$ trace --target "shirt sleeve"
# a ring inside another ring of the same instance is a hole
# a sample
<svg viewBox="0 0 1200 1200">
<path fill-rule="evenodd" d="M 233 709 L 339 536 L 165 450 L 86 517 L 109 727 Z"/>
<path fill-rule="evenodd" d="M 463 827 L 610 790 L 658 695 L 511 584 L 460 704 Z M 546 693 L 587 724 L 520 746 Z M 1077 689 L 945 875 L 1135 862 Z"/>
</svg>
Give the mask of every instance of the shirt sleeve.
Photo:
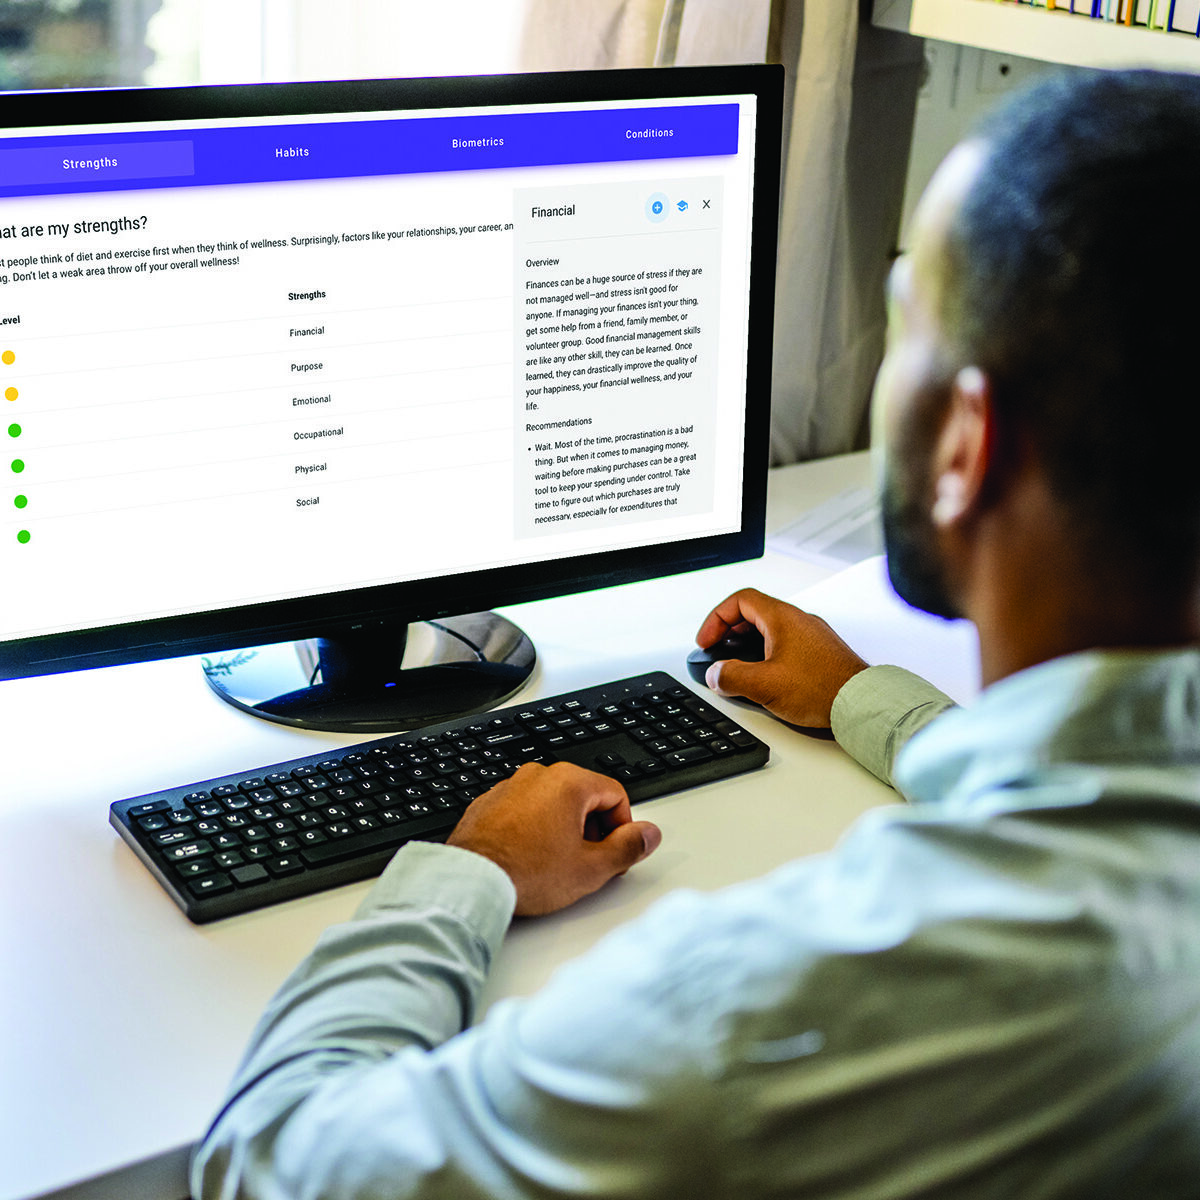
<svg viewBox="0 0 1200 1200">
<path fill-rule="evenodd" d="M 507 875 L 484 858 L 450 847 L 414 844 L 402 849 L 353 920 L 325 932 L 310 958 L 285 982 L 261 1021 L 223 1107 L 194 1157 L 191 1184 L 196 1200 L 309 1200 L 376 1196 L 453 1198 L 704 1194 L 706 1165 L 696 1154 L 719 1118 L 696 1061 L 709 1042 L 695 1035 L 695 1010 L 675 987 L 686 967 L 678 946 L 678 902 L 665 901 L 665 916 L 611 934 L 607 951 L 566 967 L 533 999 L 498 1003 L 482 1023 L 467 1030 L 487 967 L 510 918 L 514 897 Z"/>
<path fill-rule="evenodd" d="M 954 701 L 923 678 L 897 666 L 881 665 L 869 667 L 855 675 L 841 688 L 832 706 L 831 725 L 835 739 L 860 764 L 890 786 L 894 786 L 893 769 L 897 755 L 910 738 L 942 713 L 955 706 Z"/>
<path fill-rule="evenodd" d="M 439 1045 L 470 1024 L 492 959 L 505 934 L 515 906 L 515 891 L 507 873 L 484 857 L 452 847 L 414 842 L 399 850 L 352 920 L 326 930 L 305 962 L 285 981 L 259 1022 L 222 1108 L 195 1156 L 192 1167 L 193 1194 L 201 1198 L 301 1195 L 280 1185 L 285 1142 L 292 1150 L 317 1132 L 300 1133 L 314 1096 L 339 1091 L 405 1048 L 423 1051 Z"/>
</svg>

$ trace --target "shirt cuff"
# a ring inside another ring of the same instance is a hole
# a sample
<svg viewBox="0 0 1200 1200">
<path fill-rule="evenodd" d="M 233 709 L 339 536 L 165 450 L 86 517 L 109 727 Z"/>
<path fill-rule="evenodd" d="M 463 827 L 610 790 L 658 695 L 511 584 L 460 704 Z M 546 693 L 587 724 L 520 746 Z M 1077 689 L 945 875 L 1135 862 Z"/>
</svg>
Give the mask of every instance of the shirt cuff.
<svg viewBox="0 0 1200 1200">
<path fill-rule="evenodd" d="M 355 914 L 356 921 L 393 908 L 439 909 L 460 920 L 480 937 L 494 954 L 506 933 L 515 909 L 516 893 L 512 880 L 502 868 L 482 855 L 456 847 L 414 840 L 403 846 L 392 859 Z"/>
<path fill-rule="evenodd" d="M 870 666 L 850 678 L 838 693 L 831 710 L 831 726 L 835 739 L 853 758 L 887 784 L 894 786 L 892 771 L 897 753 L 911 737 L 941 713 L 955 706 L 953 700 L 926 680 L 902 668 L 891 665 Z"/>
</svg>

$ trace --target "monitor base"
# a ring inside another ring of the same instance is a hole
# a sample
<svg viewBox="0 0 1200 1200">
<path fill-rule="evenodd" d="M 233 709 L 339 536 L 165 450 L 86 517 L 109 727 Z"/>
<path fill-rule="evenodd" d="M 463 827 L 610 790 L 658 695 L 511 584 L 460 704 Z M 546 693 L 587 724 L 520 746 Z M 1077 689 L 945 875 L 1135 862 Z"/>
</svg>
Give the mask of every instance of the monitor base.
<svg viewBox="0 0 1200 1200">
<path fill-rule="evenodd" d="M 511 697 L 530 677 L 537 659 L 533 644 L 518 626 L 492 612 L 483 612 L 393 628 L 356 631 L 350 634 L 236 650 L 200 658 L 206 679 L 214 692 L 229 704 L 262 719 L 295 727 L 350 733 L 382 733 L 408 730 L 492 707 Z"/>
</svg>

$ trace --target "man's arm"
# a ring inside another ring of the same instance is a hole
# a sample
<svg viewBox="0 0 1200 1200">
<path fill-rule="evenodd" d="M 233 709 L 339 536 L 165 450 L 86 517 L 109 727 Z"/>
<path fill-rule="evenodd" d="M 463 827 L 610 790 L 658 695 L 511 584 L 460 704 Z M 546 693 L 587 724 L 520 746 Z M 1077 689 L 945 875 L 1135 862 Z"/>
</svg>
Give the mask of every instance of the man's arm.
<svg viewBox="0 0 1200 1200">
<path fill-rule="evenodd" d="M 955 702 L 927 681 L 897 666 L 871 666 L 851 649 L 823 619 L 754 589 L 745 589 L 727 598 L 708 615 L 695 638 L 700 646 L 709 647 L 731 630 L 753 626 L 764 636 L 765 657 L 762 662 L 723 661 L 712 664 L 707 675 L 708 686 L 720 694 L 743 697 L 758 703 L 785 722 L 811 728 L 831 728 L 837 741 L 853 758 L 890 786 L 896 757 L 908 739 Z"/>
<path fill-rule="evenodd" d="M 616 782 L 564 763 L 550 768 L 528 765 L 473 804 L 445 847 L 412 843 L 397 854 L 352 921 L 326 931 L 312 954 L 283 985 L 259 1023 L 228 1097 L 193 1161 L 193 1192 L 200 1199 L 373 1194 L 382 1175 L 394 1175 L 394 1194 L 485 1195 L 505 1140 L 516 1136 L 495 1118 L 471 1108 L 486 1101 L 473 1091 L 469 1050 L 442 1046 L 472 1022 L 479 993 L 513 912 L 551 912 L 598 888 L 658 846 L 658 828 L 631 818 L 627 796 Z M 444 1191 L 450 1157 L 457 1159 L 452 1190 Z"/>
</svg>

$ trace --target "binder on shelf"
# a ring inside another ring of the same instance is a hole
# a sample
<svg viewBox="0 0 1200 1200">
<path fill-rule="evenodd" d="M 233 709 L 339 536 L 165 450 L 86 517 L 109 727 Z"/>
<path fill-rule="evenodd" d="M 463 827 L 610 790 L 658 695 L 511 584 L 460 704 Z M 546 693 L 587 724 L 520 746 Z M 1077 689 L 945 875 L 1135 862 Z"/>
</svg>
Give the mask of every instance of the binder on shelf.
<svg viewBox="0 0 1200 1200">
<path fill-rule="evenodd" d="M 1157 31 L 1184 33 L 1200 37 L 1200 0 L 999 0 L 999 2 L 1017 3 L 1050 11 L 1065 11 L 1073 15 Z"/>
</svg>

